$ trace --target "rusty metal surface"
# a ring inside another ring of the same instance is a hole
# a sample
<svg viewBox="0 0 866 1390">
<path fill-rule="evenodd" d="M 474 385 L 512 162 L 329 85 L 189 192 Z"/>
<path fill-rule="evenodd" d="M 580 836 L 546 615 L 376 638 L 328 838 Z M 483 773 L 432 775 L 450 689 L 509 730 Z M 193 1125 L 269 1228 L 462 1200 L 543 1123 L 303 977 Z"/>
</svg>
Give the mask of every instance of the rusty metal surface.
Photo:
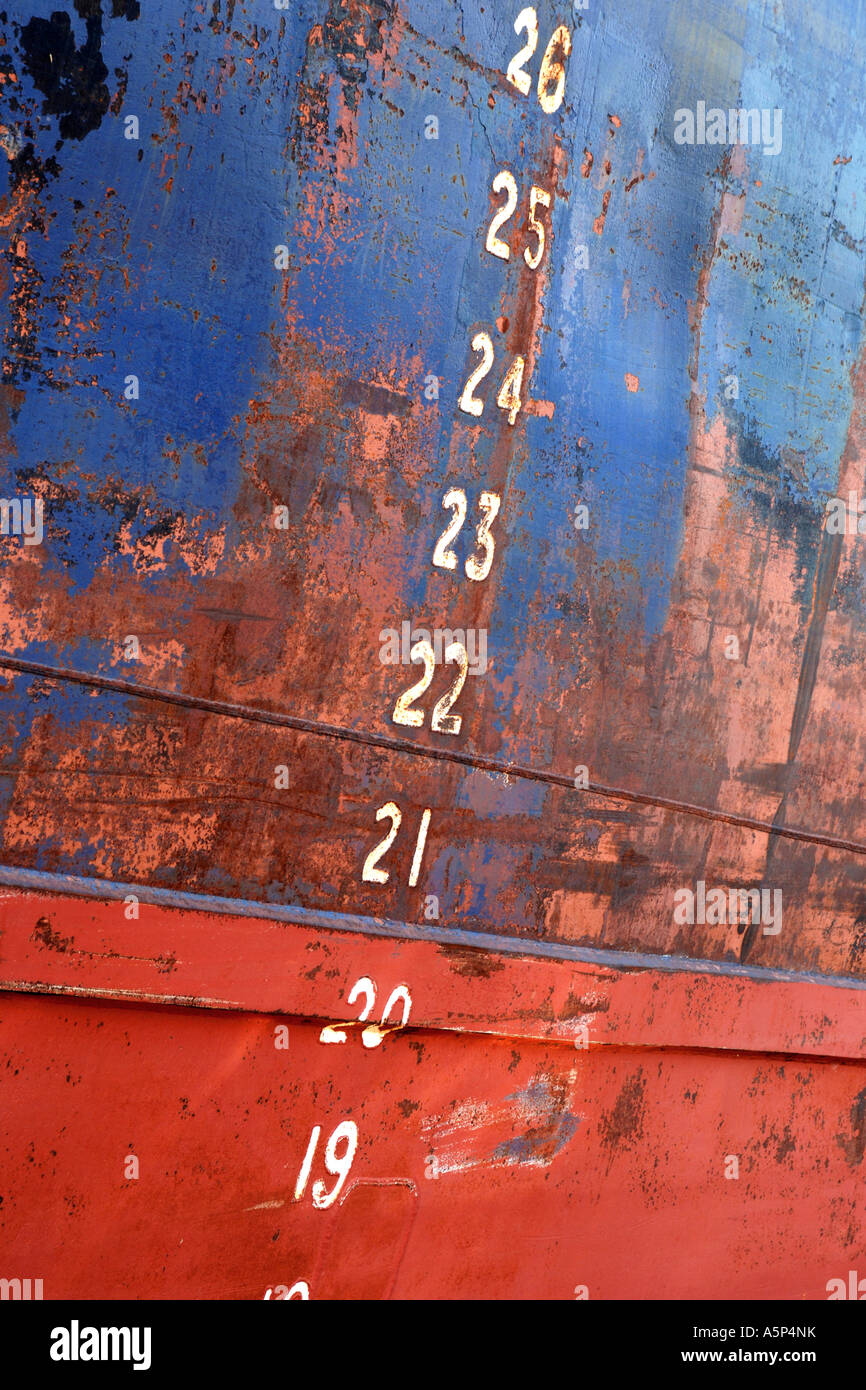
<svg viewBox="0 0 866 1390">
<path fill-rule="evenodd" d="M 507 787 L 423 760 L 378 759 L 362 801 L 420 811 L 441 790 L 431 829 L 444 843 L 428 861 L 447 920 L 533 927 L 569 940 L 862 974 L 864 857 L 862 540 L 823 529 L 825 498 L 861 485 L 859 312 L 863 277 L 854 33 L 835 4 L 787 17 L 796 47 L 758 6 L 695 18 L 691 5 L 665 5 L 659 32 L 649 6 L 575 13 L 565 101 L 551 116 L 503 76 L 514 42 L 511 16 L 434 4 L 199 5 L 188 13 L 82 1 L 80 14 L 7 19 L 3 92 L 8 168 L 4 386 L 7 487 L 45 499 L 43 544 L 4 538 L 2 648 L 10 659 L 329 725 L 558 778 L 639 795 L 648 805 L 520 779 Z M 109 856 L 127 860 L 125 877 L 164 882 L 194 842 L 220 892 L 296 900 L 298 881 L 339 889 L 336 863 L 304 874 L 310 852 L 345 835 L 343 750 L 285 739 L 293 792 L 278 798 L 256 755 L 261 731 L 120 697 L 109 709 L 83 687 L 16 680 L 8 698 L 3 821 L 5 862 L 102 875 Z M 380 633 L 403 625 L 487 633 L 487 672 L 467 678 L 459 737 L 395 727 L 392 707 L 418 668 L 382 663 Z M 675 144 L 673 111 L 705 88 L 729 105 L 773 67 L 766 92 L 787 111 L 782 151 Z M 702 876 L 706 882 L 767 883 L 784 891 L 789 925 L 779 936 L 682 931 L 670 919 L 673 888 Z M 501 495 L 494 566 L 483 584 L 463 577 L 464 537 L 456 572 L 430 564 L 452 486 Z M 526 354 L 526 405 L 511 427 L 492 399 L 480 420 L 457 409 L 475 326 L 488 324 L 501 354 Z M 485 251 L 494 175 L 511 168 L 521 190 L 508 263 Z M 104 797 L 171 816 L 175 834 L 122 837 Z M 525 192 L 533 182 L 552 192 L 544 260 L 529 269 Z M 241 779 L 251 830 L 235 853 L 212 800 Z M 69 74 L 55 92 L 44 72 L 45 24 L 70 31 Z M 290 864 L 246 863 L 276 809 Z M 49 787 L 71 745 L 87 807 Z M 510 906 L 495 898 L 517 845 L 520 881 Z M 831 120 L 813 82 L 830 69 L 839 100 Z M 465 838 L 490 845 L 488 866 L 466 863 Z M 328 823 L 313 845 L 309 821 L 326 803 Z M 132 748 L 146 783 L 122 776 Z M 588 505 L 589 529 L 574 531 L 577 504 Z M 75 83 L 85 50 L 103 56 Z M 139 139 L 124 139 L 126 115 L 138 116 Z M 542 5 L 538 25 L 547 34 L 558 15 Z M 160 730 L 148 752 L 142 722 Z M 416 913 L 390 898 L 387 914 Z"/>
<path fill-rule="evenodd" d="M 113 902 L 95 900 L 93 884 L 77 884 L 82 900 L 34 889 L 6 891 L 0 902 L 0 930 L 3 942 L 0 988 L 20 990 L 324 1018 L 354 1019 L 361 1008 L 348 1001 L 354 981 L 372 974 L 384 999 L 406 978 L 411 979 L 413 1027 L 582 1046 L 655 1047 L 743 1051 L 831 1059 L 862 1060 L 866 1044 L 863 989 L 859 982 L 748 969 L 735 973 L 710 968 L 700 972 L 660 957 L 630 958 L 626 969 L 618 952 L 599 960 L 599 953 L 533 954 L 525 943 L 519 953 L 504 953 L 495 937 L 482 938 L 487 950 L 478 949 L 478 935 L 433 928 L 408 936 L 398 923 L 280 908 L 268 919 L 259 905 L 248 904 L 245 917 L 231 912 L 231 900 L 191 899 L 185 908 L 167 907 L 155 893 L 141 902 L 132 940 L 124 895 Z"/>
<path fill-rule="evenodd" d="M 863 495 L 864 21 L 843 3 L 536 5 L 539 39 L 526 95 L 509 75 L 518 9 L 427 0 L 202 1 L 72 0 L 65 11 L 35 3 L 0 13 L 0 132 L 9 178 L 0 206 L 0 492 L 43 505 L 40 542 L 0 534 L 0 1011 L 12 1104 L 2 1251 L 51 1263 L 54 1293 L 129 1294 L 108 1233 L 119 1226 L 141 1249 L 140 1295 L 263 1296 L 265 1286 L 309 1280 L 315 1296 L 545 1296 L 746 1296 L 821 1297 L 827 1279 L 865 1258 L 862 1210 L 866 835 L 863 535 L 828 527 L 828 501 Z M 385 633 L 483 634 L 486 661 L 458 693 L 459 731 L 431 721 L 457 667 L 438 661 L 420 727 L 394 718 L 421 665 L 385 661 Z M 415 1024 L 375 1046 L 321 1042 L 320 1027 L 342 1018 L 368 949 L 384 982 L 392 960 L 412 965 Z M 329 1212 L 287 1195 L 314 1125 L 326 1136 L 348 1116 L 361 1136 L 349 1186 Z M 781 145 L 677 143 L 677 112 L 700 103 L 781 111 Z M 676 895 L 703 885 L 781 894 L 778 925 L 682 920 Z M 121 1177 L 134 1114 L 118 1095 L 138 1095 L 159 1191 Z M 488 334 L 495 367 L 467 399 L 477 334 Z M 516 357 L 526 362 L 514 421 L 496 391 Z M 559 105 L 537 77 L 547 42 L 566 75 Z M 517 205 L 490 251 L 503 170 L 513 179 Z M 45 1177 L 59 1236 L 46 1243 L 33 1201 Z M 467 513 L 441 560 L 456 488 Z M 292 1016 L 290 1052 L 272 1044 L 278 1016 Z M 305 951 L 322 953 L 321 977 L 303 985 Z M 490 1234 L 504 1202 L 513 1221 L 505 1244 Z M 432 1240 L 444 1250 L 440 1282 L 425 1264 Z M 377 1222 L 391 1234 L 375 1251 L 361 1234 Z M 95 1115 L 104 1127 L 100 1157 L 87 1150 Z M 26 1108 L 27 1086 L 45 1095 L 36 1120 Z M 657 1249 L 684 1251 L 659 1274 Z"/>
<path fill-rule="evenodd" d="M 622 972 L 541 960 L 508 961 L 470 949 L 236 919 L 221 931 L 215 918 L 143 906 L 133 960 L 118 906 L 14 893 L 0 902 L 6 978 L 0 1022 L 6 1126 L 16 1138 L 4 1156 L 3 1252 L 5 1264 L 44 1279 L 45 1297 L 281 1298 L 301 1280 L 312 1298 L 827 1298 L 828 1282 L 863 1264 L 862 1179 L 866 1082 L 863 1066 L 841 1059 L 863 1055 L 863 1013 L 839 987 Z M 309 1186 L 294 1200 L 298 1175 L 314 1126 L 323 1128 L 310 1180 L 334 1185 L 321 1160 L 325 1139 L 341 1122 L 357 1126 L 357 1147 L 337 1203 L 317 1209 Z M 357 978 L 375 985 L 378 1007 L 402 984 L 412 995 L 408 1025 L 365 1042 L 361 1000 L 346 1003 Z M 193 986 L 210 992 L 194 1009 L 178 994 Z M 79 991 L 84 998 L 46 998 L 53 988 Z M 574 1046 L 584 1025 L 591 1045 Z M 274 1036 L 287 1021 L 286 1047 Z"/>
</svg>

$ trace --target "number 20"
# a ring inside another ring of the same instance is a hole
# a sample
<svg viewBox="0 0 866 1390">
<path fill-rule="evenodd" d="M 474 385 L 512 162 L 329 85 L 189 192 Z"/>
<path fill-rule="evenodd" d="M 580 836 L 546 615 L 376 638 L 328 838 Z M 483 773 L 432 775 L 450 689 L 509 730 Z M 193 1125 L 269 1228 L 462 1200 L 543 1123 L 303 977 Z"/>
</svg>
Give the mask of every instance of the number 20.
<svg viewBox="0 0 866 1390">
<path fill-rule="evenodd" d="M 399 984 L 391 992 L 387 999 L 379 1024 L 370 1023 L 362 1030 L 361 1039 L 364 1048 L 371 1049 L 378 1047 L 388 1033 L 405 1028 L 411 1012 L 412 999 L 406 984 Z M 376 986 L 371 977 L 365 976 L 357 980 L 346 998 L 349 1005 L 356 1004 L 361 996 L 365 999 L 364 1007 L 358 1016 L 357 1022 L 366 1023 L 374 1007 L 376 998 Z M 346 1026 L 335 1023 L 327 1025 L 321 1030 L 319 1040 L 323 1043 L 346 1043 L 347 1037 Z M 389 1018 L 398 1005 L 402 1006 L 400 1022 L 388 1025 Z"/>
</svg>

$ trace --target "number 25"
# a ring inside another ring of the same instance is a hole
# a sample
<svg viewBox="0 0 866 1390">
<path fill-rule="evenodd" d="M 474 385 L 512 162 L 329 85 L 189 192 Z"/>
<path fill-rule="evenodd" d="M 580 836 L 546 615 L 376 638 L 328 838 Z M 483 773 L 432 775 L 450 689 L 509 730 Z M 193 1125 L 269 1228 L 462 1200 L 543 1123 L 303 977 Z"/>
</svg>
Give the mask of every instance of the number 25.
<svg viewBox="0 0 866 1390">
<path fill-rule="evenodd" d="M 495 256 L 506 261 L 510 259 L 511 247 L 497 235 L 498 231 L 513 215 L 517 207 L 517 184 L 512 174 L 505 168 L 495 178 L 492 185 L 494 193 L 506 191 L 507 195 L 506 202 L 496 213 L 490 223 L 485 244 L 486 250 Z M 545 249 L 545 227 L 536 214 L 539 205 L 549 209 L 552 198 L 547 191 L 533 184 L 531 188 L 528 220 L 530 229 L 535 234 L 538 244 L 536 251 L 531 253 L 528 245 L 524 250 L 524 258 L 528 266 L 534 270 L 540 265 Z"/>
</svg>

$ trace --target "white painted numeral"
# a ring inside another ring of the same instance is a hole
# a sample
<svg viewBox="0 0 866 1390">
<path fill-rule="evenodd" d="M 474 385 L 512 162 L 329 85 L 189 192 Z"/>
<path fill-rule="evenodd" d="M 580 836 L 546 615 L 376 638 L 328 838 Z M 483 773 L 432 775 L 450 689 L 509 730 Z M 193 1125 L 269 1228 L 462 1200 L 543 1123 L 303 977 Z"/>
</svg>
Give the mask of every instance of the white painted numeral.
<svg viewBox="0 0 866 1390">
<path fill-rule="evenodd" d="M 457 735 L 461 726 L 461 717 L 448 713 L 457 699 L 464 685 L 468 668 L 468 655 L 462 643 L 452 642 L 445 649 L 444 664 L 457 663 L 459 669 L 450 689 L 435 705 L 431 725 L 434 731 Z M 426 716 L 423 710 L 411 708 L 414 702 L 429 686 L 432 680 L 435 667 L 435 656 L 432 646 L 425 640 L 414 644 L 410 652 L 411 661 L 424 660 L 425 673 L 422 679 L 398 697 L 392 715 L 393 723 L 422 727 Z"/>
<path fill-rule="evenodd" d="M 455 735 L 459 734 L 463 717 L 449 713 L 464 686 L 468 670 L 468 656 L 465 648 L 461 643 L 453 642 L 446 647 L 444 655 L 445 663 L 457 663 L 458 673 L 450 689 L 434 706 L 431 721 L 432 731 Z"/>
<path fill-rule="evenodd" d="M 357 1126 L 351 1121 L 344 1121 L 332 1132 L 326 1148 L 324 1161 L 327 1172 L 339 1179 L 329 1192 L 323 1180 L 314 1181 L 312 1189 L 313 1205 L 320 1209 L 326 1209 L 335 1202 L 349 1174 L 357 1148 L 358 1138 Z M 337 1146 L 344 1138 L 347 1146 L 341 1158 L 337 1154 Z"/>
<path fill-rule="evenodd" d="M 388 816 L 392 821 L 392 827 L 388 834 L 366 857 L 362 871 L 362 881 L 378 883 L 387 883 L 390 872 L 374 867 L 391 846 L 396 836 L 402 820 L 402 814 L 396 804 L 392 802 L 388 802 L 375 813 L 377 822 Z"/>
<path fill-rule="evenodd" d="M 432 564 L 452 571 L 457 565 L 457 557 L 453 551 L 449 549 L 450 544 L 456 537 L 465 519 L 467 508 L 466 493 L 461 489 L 455 488 L 448 491 L 443 498 L 442 507 L 454 509 L 454 515 L 438 541 L 434 550 Z"/>
<path fill-rule="evenodd" d="M 287 1301 L 297 1299 L 305 1301 L 310 1301 L 310 1291 L 307 1282 L 300 1279 L 291 1286 L 279 1285 L 273 1286 L 274 1301 Z M 272 1289 L 269 1285 L 264 1295 L 265 1302 L 271 1298 Z"/>
<path fill-rule="evenodd" d="M 474 396 L 474 389 L 492 368 L 494 360 L 494 351 L 490 337 L 485 331 L 479 331 L 472 339 L 472 351 L 482 353 L 482 361 L 473 371 L 468 378 L 459 399 L 459 409 L 475 417 L 480 417 L 483 411 L 483 402 Z"/>
<path fill-rule="evenodd" d="M 538 98 L 543 111 L 547 114 L 553 114 L 558 110 L 563 100 L 565 81 L 565 62 L 571 52 L 572 42 L 570 32 L 564 24 L 555 30 L 544 53 L 539 74 L 537 90 Z"/>
<path fill-rule="evenodd" d="M 366 1021 L 374 1007 L 376 995 L 376 988 L 374 982 L 368 977 L 361 977 L 354 985 L 346 1001 L 351 1005 L 355 1003 L 361 995 L 366 996 L 366 1003 L 358 1017 L 358 1021 Z"/>
<path fill-rule="evenodd" d="M 361 1038 L 364 1048 L 371 1049 L 379 1046 L 387 1034 L 406 1027 L 412 1007 L 412 998 L 406 985 L 400 983 L 392 991 L 387 1000 L 379 1024 L 371 1023 L 362 1030 Z M 362 977 L 353 987 L 348 996 L 348 1004 L 355 1003 L 360 993 L 365 995 L 367 1002 L 357 1021 L 362 1022 L 366 1021 L 375 1003 L 376 991 L 375 983 L 368 977 Z M 320 1042 L 330 1043 L 347 1041 L 344 1028 L 334 1024 L 323 1029 L 320 1035 Z M 399 1023 L 388 1024 L 389 1018 L 398 1005 L 402 1005 L 402 1016 Z M 426 838 L 426 826 L 429 822 L 430 811 L 424 811 L 426 821 L 422 822 L 423 834 Z M 419 845 L 423 854 L 423 838 L 419 832 Z M 416 859 L 419 852 L 416 846 Z"/>
<path fill-rule="evenodd" d="M 425 808 L 422 813 L 409 879 L 409 887 L 417 886 L 431 815 L 431 809 Z"/>
<path fill-rule="evenodd" d="M 498 237 L 497 232 L 514 214 L 518 201 L 517 183 L 510 171 L 505 169 L 496 175 L 492 187 L 494 192 L 507 191 L 506 203 L 495 213 L 488 230 L 485 245 L 488 252 L 506 261 L 510 259 L 511 249 L 508 243 Z M 538 244 L 535 251 L 531 252 L 528 246 L 524 249 L 524 258 L 528 266 L 534 270 L 540 265 L 545 249 L 545 227 L 536 214 L 538 206 L 549 208 L 551 203 L 551 195 L 539 186 L 533 185 L 530 192 L 528 219 L 529 229 L 536 237 Z"/>
<path fill-rule="evenodd" d="M 307 1150 L 296 1182 L 293 1198 L 294 1202 L 300 1200 L 306 1188 L 310 1173 L 315 1152 L 321 1132 L 321 1125 L 313 1128 Z"/>
<path fill-rule="evenodd" d="M 498 494 L 486 491 L 481 493 L 480 504 L 484 514 L 476 529 L 477 544 L 484 550 L 483 560 L 479 561 L 472 556 L 468 557 L 465 564 L 465 572 L 472 581 L 483 581 L 490 572 L 494 556 L 495 543 L 489 531 L 500 509 L 501 500 Z"/>
<path fill-rule="evenodd" d="M 420 679 L 397 699 L 392 716 L 392 723 L 418 728 L 423 726 L 425 716 L 423 710 L 411 708 L 414 703 L 428 688 L 432 681 L 435 668 L 435 657 L 432 646 L 427 641 L 419 641 L 413 645 L 410 651 L 410 662 L 424 661 L 424 673 Z"/>
<path fill-rule="evenodd" d="M 314 1207 L 325 1210 L 335 1202 L 349 1174 L 357 1147 L 358 1139 L 358 1129 L 353 1121 L 348 1120 L 339 1124 L 331 1134 L 325 1150 L 324 1165 L 328 1173 L 339 1179 L 329 1191 L 322 1179 L 314 1180 L 312 1188 L 312 1199 Z M 313 1128 L 303 1162 L 295 1187 L 293 1201 L 299 1201 L 304 1196 L 321 1133 L 321 1126 L 317 1125 Z M 342 1155 L 338 1157 L 337 1147 L 345 1139 L 345 1150 Z"/>
<path fill-rule="evenodd" d="M 479 560 L 472 556 L 467 559 L 464 566 L 467 577 L 475 581 L 483 581 L 490 572 L 494 556 L 495 544 L 490 529 L 500 509 L 501 500 L 498 494 L 486 491 L 480 494 L 480 505 L 483 515 L 476 528 L 476 542 L 483 552 L 483 557 Z M 464 489 L 452 488 L 442 498 L 442 506 L 454 509 L 455 514 L 436 544 L 432 561 L 434 565 L 450 570 L 455 569 L 458 563 L 456 554 L 449 548 L 459 531 L 467 514 L 467 501 Z"/>
<path fill-rule="evenodd" d="M 565 64 L 572 47 L 571 33 L 566 25 L 560 25 L 551 36 L 541 62 L 537 87 L 537 96 L 543 111 L 547 114 L 554 114 L 562 104 L 565 82 Z M 527 7 L 520 12 L 514 24 L 515 34 L 527 31 L 527 44 L 510 60 L 505 77 L 525 96 L 529 94 L 533 82 L 524 65 L 535 52 L 538 42 L 538 22 L 535 8 Z"/>
<path fill-rule="evenodd" d="M 520 394 L 524 371 L 525 363 L 523 356 L 517 356 L 508 370 L 501 386 L 497 399 L 497 405 L 507 412 L 508 425 L 512 426 L 522 405 Z"/>
<path fill-rule="evenodd" d="M 472 349 L 483 354 L 482 362 L 470 373 L 457 404 L 461 410 L 477 418 L 483 413 L 484 403 L 474 395 L 474 389 L 489 372 L 494 362 L 494 352 L 489 334 L 481 331 L 472 338 Z M 506 373 L 497 396 L 497 405 L 506 411 L 509 425 L 513 425 L 517 414 L 521 408 L 520 392 L 525 366 L 525 359 L 521 356 L 516 356 Z"/>
<path fill-rule="evenodd" d="M 535 211 L 538 204 L 546 208 L 550 207 L 550 194 L 538 186 L 533 185 L 530 193 L 529 226 L 538 239 L 538 247 L 536 253 L 532 254 L 527 246 L 524 250 L 524 258 L 528 266 L 533 270 L 537 269 L 543 257 L 545 248 L 545 229 L 543 224 L 535 215 Z"/>
<path fill-rule="evenodd" d="M 402 1019 L 394 1028 L 405 1028 L 411 1011 L 412 1001 L 407 986 L 400 984 L 393 990 L 386 1003 L 382 1016 L 381 1023 L 383 1027 L 398 1001 L 402 1001 Z"/>
<path fill-rule="evenodd" d="M 364 1008 L 358 1016 L 358 1022 L 366 1021 L 375 1003 L 376 989 L 374 982 L 368 977 L 361 977 L 352 988 L 347 1000 L 350 1005 L 355 1004 L 361 995 L 366 996 L 366 1003 Z M 344 1043 L 347 1038 L 346 1030 L 337 1024 L 324 1026 L 321 1031 L 319 1040 L 323 1043 Z M 365 876 L 370 857 L 369 855 L 365 865 Z M 386 872 L 383 880 L 372 881 L 386 881 L 388 876 Z"/>
<path fill-rule="evenodd" d="M 527 31 L 528 43 L 510 60 L 505 77 L 524 95 L 528 95 L 531 88 L 531 78 L 524 68 L 524 64 L 535 52 L 538 42 L 538 24 L 536 10 L 531 7 L 526 7 L 519 14 L 514 23 L 514 31 L 518 36 L 523 30 Z"/>
<path fill-rule="evenodd" d="M 392 820 L 392 830 L 367 856 L 362 871 L 362 881 L 384 884 L 389 880 L 389 871 L 374 867 L 392 845 L 402 820 L 402 814 L 395 803 L 389 802 L 376 812 L 377 821 L 387 816 Z M 417 886 L 432 812 L 429 808 L 423 808 L 408 882 L 410 887 Z M 365 976 L 354 988 L 348 1003 L 354 1003 L 362 986 L 373 992 L 365 1012 L 360 1015 L 359 1021 L 365 1021 L 373 1005 L 375 994 L 375 985 Z M 320 1037 L 322 1041 L 335 1042 L 345 1041 L 345 1037 L 337 1036 L 340 1030 L 329 1024 Z M 456 689 L 453 699 L 460 692 Z"/>
<path fill-rule="evenodd" d="M 498 231 L 513 215 L 517 207 L 518 195 L 517 185 L 513 176 L 506 168 L 495 176 L 492 186 L 494 193 L 507 192 L 506 202 L 494 216 L 489 227 L 485 244 L 487 251 L 493 255 L 506 261 L 510 259 L 510 246 L 496 235 Z"/>
</svg>

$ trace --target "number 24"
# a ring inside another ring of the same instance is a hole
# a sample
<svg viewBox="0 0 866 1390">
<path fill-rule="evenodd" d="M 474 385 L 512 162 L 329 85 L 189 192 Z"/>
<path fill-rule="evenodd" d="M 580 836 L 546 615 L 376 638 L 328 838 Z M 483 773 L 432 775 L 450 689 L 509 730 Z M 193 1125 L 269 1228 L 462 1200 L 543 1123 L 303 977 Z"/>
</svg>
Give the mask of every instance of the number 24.
<svg viewBox="0 0 866 1390">
<path fill-rule="evenodd" d="M 494 350 L 490 335 L 482 329 L 473 336 L 471 345 L 473 351 L 482 355 L 482 360 L 469 375 L 458 402 L 460 410 L 477 418 L 483 414 L 484 402 L 474 395 L 475 389 L 488 374 L 494 363 Z M 498 406 L 507 412 L 508 424 L 512 426 L 522 406 L 520 395 L 525 367 L 524 356 L 517 355 L 507 370 L 496 399 Z"/>
</svg>

